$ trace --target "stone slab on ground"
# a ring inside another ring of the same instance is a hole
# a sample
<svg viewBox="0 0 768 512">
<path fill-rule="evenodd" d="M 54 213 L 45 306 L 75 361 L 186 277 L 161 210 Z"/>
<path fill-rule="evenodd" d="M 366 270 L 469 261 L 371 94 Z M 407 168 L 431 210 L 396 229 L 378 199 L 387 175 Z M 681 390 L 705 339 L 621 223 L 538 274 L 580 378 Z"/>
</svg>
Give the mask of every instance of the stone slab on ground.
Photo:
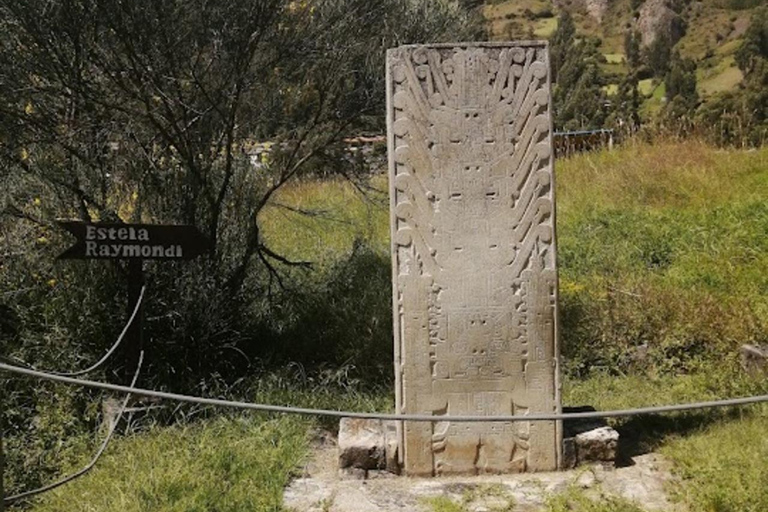
<svg viewBox="0 0 768 512">
<path fill-rule="evenodd" d="M 306 466 L 303 476 L 294 480 L 284 492 L 284 507 L 297 512 L 429 512 L 428 499 L 443 496 L 459 501 L 464 500 L 467 510 L 478 512 L 500 506 L 499 500 L 514 500 L 516 512 L 530 512 L 543 510 L 546 498 L 575 486 L 597 497 L 603 494 L 619 496 L 635 501 L 648 511 L 683 511 L 668 500 L 664 490 L 665 483 L 672 479 L 669 462 L 658 454 L 645 454 L 632 459 L 633 465 L 614 469 L 607 469 L 600 466 L 583 466 L 575 470 L 555 472 L 464 477 L 457 476 L 428 478 L 399 477 L 384 471 L 339 471 L 337 447 L 332 439 L 326 439 L 316 450 L 313 457 Z M 467 501 L 468 496 L 475 498 Z"/>
</svg>

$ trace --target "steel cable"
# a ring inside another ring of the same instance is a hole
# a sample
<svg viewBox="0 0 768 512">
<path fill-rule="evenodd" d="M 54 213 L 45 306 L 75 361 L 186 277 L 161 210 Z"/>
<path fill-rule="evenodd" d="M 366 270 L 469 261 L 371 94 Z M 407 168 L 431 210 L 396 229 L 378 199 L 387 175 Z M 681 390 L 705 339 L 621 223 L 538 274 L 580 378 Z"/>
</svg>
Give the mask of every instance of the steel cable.
<svg viewBox="0 0 768 512">
<path fill-rule="evenodd" d="M 768 401 L 768 395 L 761 395 L 729 399 L 619 410 L 579 412 L 573 413 L 549 413 L 520 416 L 505 415 L 493 416 L 468 415 L 462 416 L 415 414 L 395 414 L 358 412 L 305 408 L 254 403 L 207 398 L 123 386 L 56 375 L 0 363 L 0 370 L 36 378 L 105 390 L 203 405 L 282 413 L 335 417 L 423 422 L 439 422 L 443 421 L 462 422 L 499 422 L 548 421 L 593 418 L 622 417 L 729 406 L 753 404 Z"/>
</svg>

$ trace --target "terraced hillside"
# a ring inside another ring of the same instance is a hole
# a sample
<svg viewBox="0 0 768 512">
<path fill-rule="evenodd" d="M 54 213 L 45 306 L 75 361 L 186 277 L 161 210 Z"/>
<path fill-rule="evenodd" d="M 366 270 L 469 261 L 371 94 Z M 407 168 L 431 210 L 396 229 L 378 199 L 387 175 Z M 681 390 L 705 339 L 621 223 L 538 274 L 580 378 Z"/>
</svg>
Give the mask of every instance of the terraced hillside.
<svg viewBox="0 0 768 512">
<path fill-rule="evenodd" d="M 683 56 L 693 58 L 697 63 L 698 91 L 704 100 L 724 91 L 731 90 L 741 82 L 742 75 L 735 62 L 734 54 L 740 45 L 754 9 L 765 4 L 767 0 L 503 0 L 488 0 L 483 8 L 491 37 L 495 40 L 504 40 L 524 38 L 546 38 L 557 28 L 557 15 L 562 8 L 571 11 L 580 35 L 600 38 L 602 52 L 606 59 L 603 68 L 610 75 L 618 77 L 627 72 L 623 43 L 625 32 L 630 28 L 641 33 L 644 44 L 649 44 L 658 34 L 667 33 L 674 40 L 680 37 L 676 47 Z M 642 84 L 641 91 L 647 97 L 648 109 L 661 100 L 657 84 Z M 608 86 L 609 94 L 617 88 Z"/>
</svg>

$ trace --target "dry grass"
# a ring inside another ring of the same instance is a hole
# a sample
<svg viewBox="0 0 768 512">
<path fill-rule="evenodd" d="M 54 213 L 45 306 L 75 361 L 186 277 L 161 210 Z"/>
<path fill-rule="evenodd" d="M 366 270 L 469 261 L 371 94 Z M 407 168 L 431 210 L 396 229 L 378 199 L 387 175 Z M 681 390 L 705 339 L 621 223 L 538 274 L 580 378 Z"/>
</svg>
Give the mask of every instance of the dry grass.
<svg viewBox="0 0 768 512">
<path fill-rule="evenodd" d="M 768 152 L 764 150 L 753 152 L 721 151 L 694 140 L 681 143 L 658 143 L 653 149 L 640 142 L 630 142 L 617 151 L 586 154 L 557 164 L 560 211 L 569 212 L 572 208 L 591 209 L 597 204 L 603 207 L 702 208 L 711 206 L 714 199 L 719 204 L 735 201 L 755 200 L 766 197 L 767 190 L 763 171 L 768 163 Z"/>
</svg>

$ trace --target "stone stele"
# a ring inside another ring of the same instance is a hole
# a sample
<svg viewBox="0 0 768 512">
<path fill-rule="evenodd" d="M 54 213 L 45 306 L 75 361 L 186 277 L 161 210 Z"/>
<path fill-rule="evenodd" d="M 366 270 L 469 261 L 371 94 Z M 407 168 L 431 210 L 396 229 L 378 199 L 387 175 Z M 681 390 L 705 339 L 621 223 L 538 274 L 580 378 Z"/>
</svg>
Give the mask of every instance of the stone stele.
<svg viewBox="0 0 768 512">
<path fill-rule="evenodd" d="M 560 412 L 557 330 L 557 278 L 555 254 L 555 221 L 548 50 L 544 42 L 514 42 L 510 43 L 464 43 L 402 46 L 387 52 L 387 110 L 393 264 L 393 289 L 397 412 L 435 415 L 524 415 Z M 405 474 L 422 476 L 555 470 L 559 465 L 562 426 L 557 422 L 464 423 L 436 422 L 402 422 L 399 431 L 399 457 Z"/>
</svg>

